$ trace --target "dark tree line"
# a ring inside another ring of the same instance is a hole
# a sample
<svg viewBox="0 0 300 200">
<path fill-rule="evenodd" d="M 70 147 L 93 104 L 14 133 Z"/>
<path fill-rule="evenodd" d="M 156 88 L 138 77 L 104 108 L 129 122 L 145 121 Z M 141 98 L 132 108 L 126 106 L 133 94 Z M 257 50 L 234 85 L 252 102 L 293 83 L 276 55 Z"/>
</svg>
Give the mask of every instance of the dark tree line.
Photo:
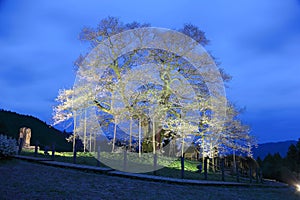
<svg viewBox="0 0 300 200">
<path fill-rule="evenodd" d="M 275 155 L 268 154 L 262 161 L 260 157 L 256 158 L 258 163 L 261 167 L 263 172 L 264 178 L 274 179 L 280 181 L 287 182 L 285 183 L 293 184 L 298 180 L 300 179 L 300 137 L 296 145 L 292 144 L 289 148 L 287 153 L 285 157 L 283 157 L 278 153 L 273 154 Z"/>
<path fill-rule="evenodd" d="M 19 136 L 19 129 L 23 127 L 27 127 L 31 129 L 32 132 L 31 135 L 30 143 L 33 147 L 37 141 L 41 149 L 43 149 L 47 146 L 51 147 L 54 143 L 57 151 L 71 151 L 72 147 L 70 143 L 67 142 L 65 138 L 69 137 L 69 133 L 60 131 L 37 118 L 32 116 L 27 115 L 19 114 L 15 112 L 0 109 L 0 134 L 6 135 L 10 137 L 14 138 L 18 140 Z"/>
</svg>

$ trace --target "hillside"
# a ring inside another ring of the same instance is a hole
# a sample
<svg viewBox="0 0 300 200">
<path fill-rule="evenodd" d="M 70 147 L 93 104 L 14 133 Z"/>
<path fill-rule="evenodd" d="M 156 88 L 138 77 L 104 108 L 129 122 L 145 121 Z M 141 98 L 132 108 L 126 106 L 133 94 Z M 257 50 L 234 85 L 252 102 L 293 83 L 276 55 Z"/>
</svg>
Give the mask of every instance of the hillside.
<svg viewBox="0 0 300 200">
<path fill-rule="evenodd" d="M 53 143 L 55 143 L 57 151 L 72 151 L 72 144 L 67 142 L 65 138 L 69 135 L 60 131 L 40 120 L 32 116 L 24 115 L 9 111 L 0 110 L 0 133 L 10 136 L 17 139 L 19 134 L 19 129 L 22 127 L 27 127 L 31 128 L 32 133 L 31 140 L 31 145 L 34 145 L 36 140 L 38 140 L 42 148 L 47 145 L 49 146 Z M 296 144 L 296 141 L 285 141 L 281 142 L 274 142 L 259 144 L 258 148 L 254 148 L 253 151 L 254 158 L 260 157 L 262 159 L 269 153 L 273 154 L 279 152 L 282 157 L 286 156 L 288 149 L 291 144 Z M 112 135 L 112 131 L 104 130 L 105 132 L 110 133 L 108 136 Z"/>
<path fill-rule="evenodd" d="M 253 151 L 254 158 L 257 158 L 258 156 L 262 159 L 264 159 L 268 154 L 269 153 L 273 155 L 274 154 L 278 152 L 279 152 L 282 157 L 285 157 L 289 147 L 291 144 L 295 144 L 298 142 L 296 141 L 291 140 L 289 141 L 277 142 L 273 142 L 260 144 L 259 143 L 258 148 L 254 148 Z"/>
<path fill-rule="evenodd" d="M 42 148 L 47 145 L 50 146 L 54 143 L 57 151 L 72 151 L 72 144 L 67 142 L 65 138 L 69 136 L 68 135 L 52 127 L 38 119 L 34 117 L 26 115 L 22 115 L 11 111 L 0 110 L 0 133 L 10 136 L 14 138 L 18 139 L 19 133 L 19 129 L 22 127 L 26 127 L 31 128 L 31 138 L 30 142 L 33 146 L 37 140 Z"/>
</svg>

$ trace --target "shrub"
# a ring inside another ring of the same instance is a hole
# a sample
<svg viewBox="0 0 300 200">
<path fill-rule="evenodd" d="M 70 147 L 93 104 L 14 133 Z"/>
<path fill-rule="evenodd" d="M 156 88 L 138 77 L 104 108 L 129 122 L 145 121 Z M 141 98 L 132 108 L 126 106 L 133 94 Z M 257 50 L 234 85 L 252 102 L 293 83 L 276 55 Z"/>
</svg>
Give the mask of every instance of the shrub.
<svg viewBox="0 0 300 200">
<path fill-rule="evenodd" d="M 16 140 L 12 138 L 9 138 L 5 135 L 1 135 L 0 133 L 0 158 L 6 158 L 10 157 L 15 154 L 16 154 L 18 149 L 17 142 Z"/>
</svg>

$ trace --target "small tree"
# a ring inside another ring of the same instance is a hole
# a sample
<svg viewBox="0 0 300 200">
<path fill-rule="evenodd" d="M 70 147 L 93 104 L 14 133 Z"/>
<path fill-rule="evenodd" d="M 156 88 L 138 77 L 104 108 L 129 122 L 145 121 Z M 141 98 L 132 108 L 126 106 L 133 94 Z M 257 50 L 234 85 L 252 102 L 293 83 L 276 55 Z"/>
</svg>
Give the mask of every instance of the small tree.
<svg viewBox="0 0 300 200">
<path fill-rule="evenodd" d="M 289 147 L 286 158 L 287 165 L 290 170 L 296 172 L 298 169 L 298 154 L 297 147 L 293 144 L 292 143 Z"/>
<path fill-rule="evenodd" d="M 17 153 L 18 148 L 16 139 L 10 138 L 9 138 L 5 135 L 0 134 L 0 159 L 3 158 L 8 158 L 12 156 Z"/>
</svg>

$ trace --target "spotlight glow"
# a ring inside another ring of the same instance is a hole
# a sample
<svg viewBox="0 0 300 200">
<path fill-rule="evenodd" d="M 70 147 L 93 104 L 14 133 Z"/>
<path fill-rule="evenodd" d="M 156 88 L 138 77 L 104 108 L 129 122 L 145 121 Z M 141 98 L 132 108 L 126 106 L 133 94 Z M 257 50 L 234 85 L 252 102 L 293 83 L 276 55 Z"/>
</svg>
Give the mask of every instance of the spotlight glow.
<svg viewBox="0 0 300 200">
<path fill-rule="evenodd" d="M 300 191 L 300 184 L 296 184 L 295 187 L 296 185 L 296 189 L 299 193 Z"/>
</svg>

